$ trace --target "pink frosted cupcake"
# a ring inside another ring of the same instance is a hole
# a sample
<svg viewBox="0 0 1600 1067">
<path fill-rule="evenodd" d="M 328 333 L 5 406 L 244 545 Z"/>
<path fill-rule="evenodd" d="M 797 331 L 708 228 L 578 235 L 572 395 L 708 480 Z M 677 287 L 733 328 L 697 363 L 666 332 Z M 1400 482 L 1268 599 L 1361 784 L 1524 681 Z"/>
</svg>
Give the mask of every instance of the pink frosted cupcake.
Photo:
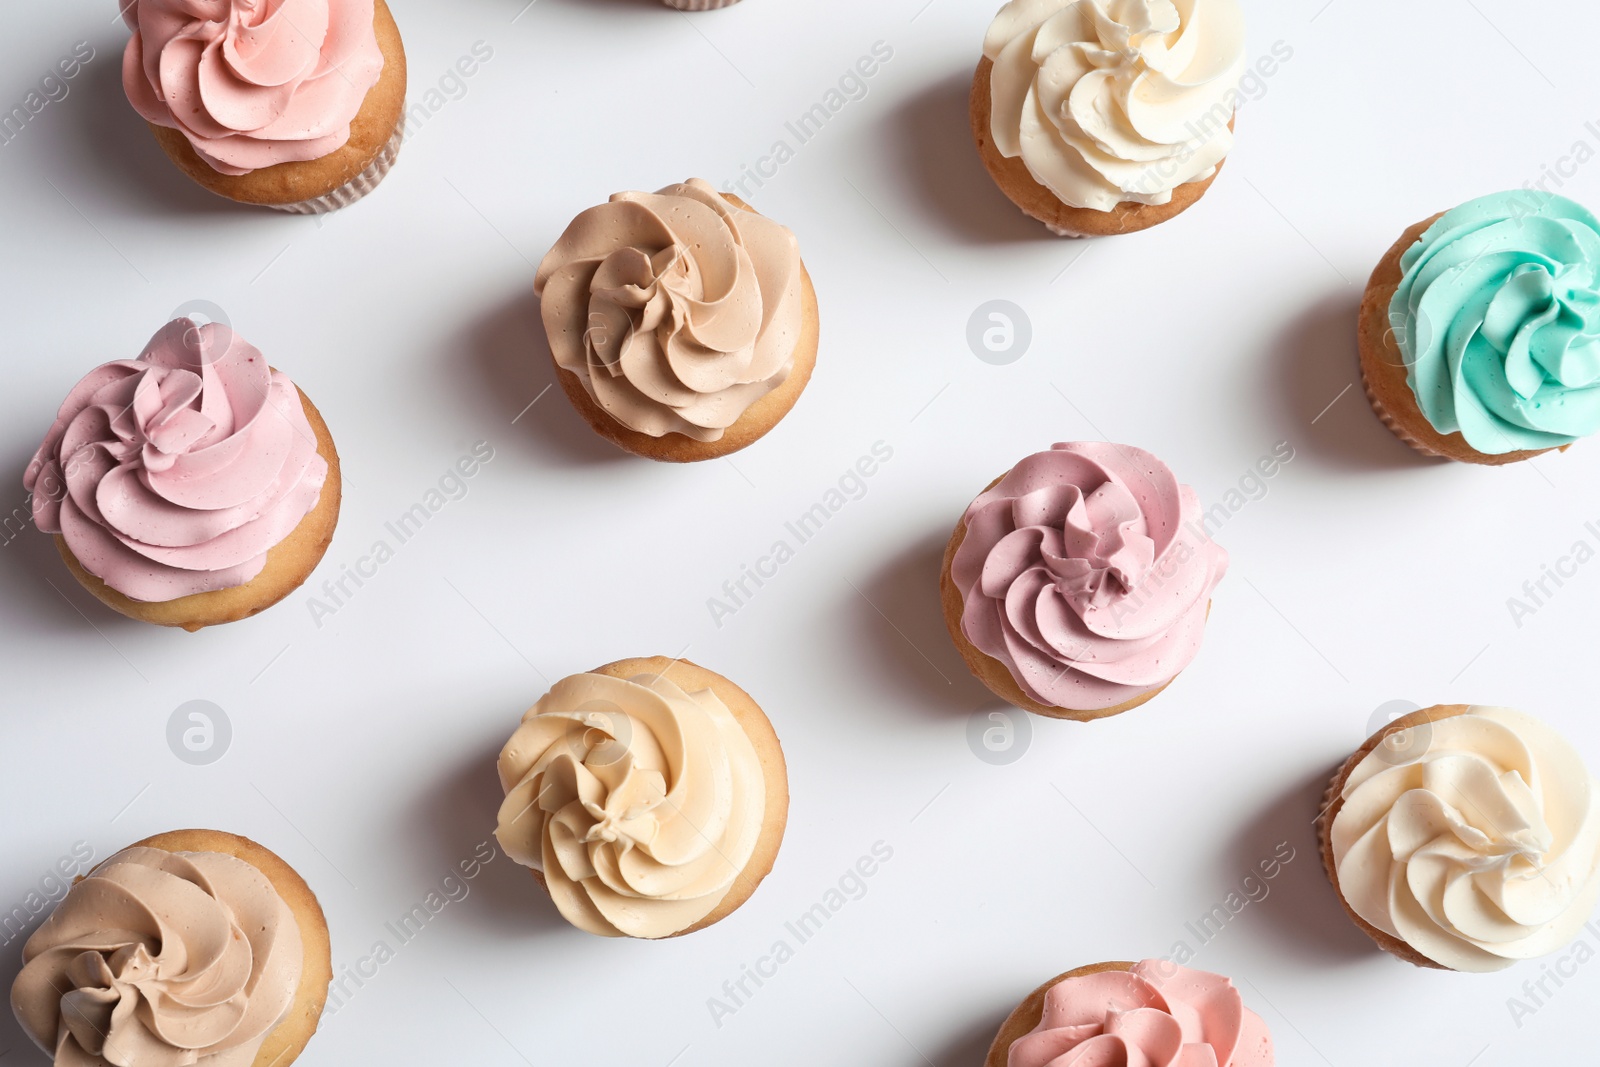
<svg viewBox="0 0 1600 1067">
<path fill-rule="evenodd" d="M 1002 1026 L 985 1061 L 985 1067 L 1103 1067 L 1138 1065 L 1145 1067 L 1274 1067 L 1275 1059 L 1270 1034 L 1263 1020 L 1247 1007 L 1229 979 L 1162 960 L 1097 964 L 1080 968 L 1047 981 L 1022 1002 Z"/>
<path fill-rule="evenodd" d="M 162 327 L 137 359 L 111 362 L 91 371 L 71 390 L 25 474 L 35 527 L 55 536 L 61 556 L 74 577 L 102 602 L 133 619 L 192 630 L 249 617 L 286 597 L 310 575 L 331 541 L 341 504 L 340 460 L 321 414 L 288 377 L 270 367 L 262 353 L 222 324 L 179 318 Z"/>
<path fill-rule="evenodd" d="M 1198 497 L 1158 459 L 1142 449 L 1096 442 L 1064 443 L 1025 459 L 976 498 L 956 528 L 946 551 L 941 587 L 945 623 L 971 671 L 999 697 L 1021 708 L 1051 717 L 1090 720 L 1129 711 L 1159 693 L 1192 661 L 1200 646 L 1212 592 L 1226 571 L 1227 555 L 1206 533 Z"/>
<path fill-rule="evenodd" d="M 377 187 L 400 151 L 406 91 L 406 59 L 399 31 L 384 0 L 298 0 L 270 3 L 257 0 L 121 0 L 124 19 L 134 31 L 123 58 L 124 92 L 171 160 L 198 184 L 228 199 L 298 213 L 321 213 L 349 205 Z"/>
</svg>

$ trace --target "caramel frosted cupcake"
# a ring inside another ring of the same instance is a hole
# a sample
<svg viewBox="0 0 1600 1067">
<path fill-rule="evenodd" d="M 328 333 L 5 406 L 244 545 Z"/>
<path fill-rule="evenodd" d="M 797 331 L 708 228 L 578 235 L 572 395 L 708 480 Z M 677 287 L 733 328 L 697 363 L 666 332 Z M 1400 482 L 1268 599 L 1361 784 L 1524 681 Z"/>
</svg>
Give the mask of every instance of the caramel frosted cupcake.
<svg viewBox="0 0 1600 1067">
<path fill-rule="evenodd" d="M 624 192 L 578 215 L 540 265 L 535 282 L 559 382 L 592 429 L 630 452 L 653 459 L 684 462 L 720 457 L 744 448 L 766 434 L 792 408 L 810 378 L 817 354 L 819 325 L 816 297 L 792 232 L 751 210 L 743 201 L 696 179 L 652 193 Z"/>
<path fill-rule="evenodd" d="M 1079 237 L 1128 233 L 1154 226 L 1186 210 L 1204 194 L 1233 144 L 1232 124 L 1245 62 L 1243 16 L 1237 0 L 1195 0 L 1175 5 L 1167 0 L 1013 0 L 1002 7 L 989 27 L 971 93 L 970 123 L 984 163 L 997 184 L 1019 208 L 1060 236 Z"/>
<path fill-rule="evenodd" d="M 996 481 L 969 506 L 947 546 L 941 583 L 945 621 L 968 666 L 998 697 L 1027 710 L 1050 717 L 1089 720 L 1118 714 L 1150 700 L 1193 660 L 1200 646 L 1212 592 L 1226 571 L 1227 555 L 1207 535 L 1197 495 L 1155 457 L 1142 449 L 1096 442 L 1064 443 L 1027 458 Z"/>
<path fill-rule="evenodd" d="M 773 866 L 787 821 L 788 785 L 782 749 L 767 717 L 747 693 L 722 676 L 688 662 L 657 657 L 621 661 L 560 681 L 530 710 L 500 756 L 498 770 L 505 796 L 495 835 L 508 855 L 532 870 L 563 916 L 576 927 L 597 935 L 663 938 L 693 932 L 719 921 L 744 903 Z"/>
<path fill-rule="evenodd" d="M 349 205 L 374 189 L 391 168 L 401 146 L 407 67 L 399 31 L 384 0 L 298 0 L 275 3 L 253 0 L 122 0 L 123 17 L 134 32 L 124 54 L 123 79 L 126 95 L 172 161 L 195 182 L 228 199 L 299 213 L 321 213 Z"/>
<path fill-rule="evenodd" d="M 1374 411 L 1397 436 L 1422 454 L 1487 465 L 1507 464 L 1565 447 L 1600 430 L 1600 219 L 1569 199 L 1532 190 L 1514 190 L 1477 199 L 1410 227 L 1374 269 L 1360 309 L 1359 344 L 1363 382 Z"/>
<path fill-rule="evenodd" d="M 1449 705 L 1426 708 L 1399 719 L 1371 737 L 1334 777 L 1318 827 L 1324 865 L 1342 902 L 1356 924 L 1383 949 L 1418 966 L 1476 972 L 1494 971 L 1559 950 L 1580 933 L 1600 898 L 1600 787 L 1572 746 L 1548 726 L 1521 712 L 1495 707 Z"/>
<path fill-rule="evenodd" d="M 188 829 L 148 839 L 118 853 L 77 882 L 23 948 L 24 965 L 12 988 L 11 1005 L 25 1033 L 59 1065 L 134 1064 L 161 1067 L 192 1063 L 215 1067 L 284 1067 L 295 1060 L 317 1029 L 332 975 L 329 933 L 318 900 L 300 876 L 275 854 L 242 836 Z"/>
<path fill-rule="evenodd" d="M 160 329 L 138 359 L 108 363 L 87 374 L 72 390 L 23 477 L 38 530 L 52 534 L 71 573 L 102 602 L 131 618 L 191 630 L 248 617 L 285 598 L 309 576 L 330 544 L 341 503 L 339 460 L 327 427 L 315 407 L 283 373 L 270 368 L 262 354 L 225 325 L 179 318 Z"/>
<path fill-rule="evenodd" d="M 1180 966 L 1168 960 L 1145 960 L 1138 963 L 1114 962 L 1082 967 L 1051 979 L 1026 998 L 1003 1024 L 985 1061 L 985 1067 L 1093 1067 L 1137 1064 L 1146 1067 L 1273 1067 L 1275 1060 L 1269 1031 L 1261 1017 L 1244 1006 L 1240 994 L 1228 978 Z"/>
</svg>

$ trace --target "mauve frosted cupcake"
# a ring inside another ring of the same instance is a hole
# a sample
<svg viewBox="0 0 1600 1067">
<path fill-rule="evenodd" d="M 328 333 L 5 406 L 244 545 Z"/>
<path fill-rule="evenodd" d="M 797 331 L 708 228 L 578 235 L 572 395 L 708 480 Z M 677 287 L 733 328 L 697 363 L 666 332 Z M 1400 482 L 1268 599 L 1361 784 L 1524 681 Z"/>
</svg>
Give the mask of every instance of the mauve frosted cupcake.
<svg viewBox="0 0 1600 1067">
<path fill-rule="evenodd" d="M 270 367 L 262 353 L 224 325 L 179 318 L 160 329 L 137 359 L 111 362 L 91 371 L 72 389 L 24 475 L 36 528 L 55 537 L 60 554 L 74 577 L 101 601 L 129 618 L 192 630 L 249 617 L 286 597 L 310 575 L 330 544 L 342 499 L 339 460 L 329 431 L 318 410 L 288 377 Z"/>
<path fill-rule="evenodd" d="M 1142 449 L 1097 442 L 1064 443 L 1027 458 L 989 486 L 969 507 L 948 544 L 941 583 L 945 621 L 970 670 L 999 697 L 1021 708 L 1051 717 L 1090 720 L 1125 712 L 1151 699 L 1188 666 L 1199 650 L 1213 591 L 1227 568 L 1227 554 L 1208 537 L 1197 495 L 1157 458 Z"/>
<path fill-rule="evenodd" d="M 120 0 L 124 19 L 134 31 L 123 57 L 124 92 L 171 160 L 196 183 L 228 199 L 298 213 L 320 213 L 347 206 L 374 190 L 396 160 L 402 139 L 406 86 L 406 59 L 399 31 L 384 0 Z"/>
<path fill-rule="evenodd" d="M 1262 1018 L 1245 1006 L 1238 990 L 1223 976 L 1187 968 L 1165 959 L 1149 959 L 1137 963 L 1115 962 L 1080 967 L 1044 983 L 1019 1005 L 1001 1027 L 985 1061 L 985 1067 L 1271 1067 L 1276 1062 L 1270 1034 Z"/>
</svg>

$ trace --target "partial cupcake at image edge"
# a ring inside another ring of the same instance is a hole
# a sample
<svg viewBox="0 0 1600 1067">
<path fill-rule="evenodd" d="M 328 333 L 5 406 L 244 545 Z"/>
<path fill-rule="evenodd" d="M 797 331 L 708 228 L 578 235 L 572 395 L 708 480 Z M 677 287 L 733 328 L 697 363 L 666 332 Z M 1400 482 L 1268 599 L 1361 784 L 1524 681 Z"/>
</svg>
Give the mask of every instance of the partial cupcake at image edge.
<svg viewBox="0 0 1600 1067">
<path fill-rule="evenodd" d="M 24 1032 L 58 1064 L 145 1063 L 224 1063 L 250 1067 L 286 1067 L 297 1058 L 318 1028 L 333 973 L 327 921 L 313 892 L 294 869 L 262 845 L 236 835 L 208 830 L 182 830 L 147 838 L 115 854 L 77 881 L 23 947 L 23 966 L 11 989 L 11 1006 Z"/>
<path fill-rule="evenodd" d="M 655 657 L 619 661 L 561 680 L 529 710 L 499 757 L 498 772 L 504 795 L 495 836 L 508 856 L 530 869 L 568 923 L 600 936 L 655 939 L 685 935 L 720 921 L 746 902 L 773 867 L 786 826 L 789 794 L 784 754 L 769 719 L 751 696 L 723 676 L 684 660 Z"/>
<path fill-rule="evenodd" d="M 1421 454 L 1483 465 L 1507 465 L 1567 446 L 1600 430 L 1600 222 L 1587 208 L 1558 195 L 1522 189 L 1480 197 L 1408 228 L 1375 268 L 1363 297 L 1358 328 L 1361 376 L 1374 412 L 1394 434 Z"/>
<path fill-rule="evenodd" d="M 1557 951 L 1579 936 L 1600 898 L 1600 787 L 1572 746 L 1549 726 L 1520 711 L 1488 706 L 1438 705 L 1405 715 L 1377 732 L 1347 760 L 1330 784 L 1317 825 L 1324 867 L 1351 920 L 1382 949 L 1419 967 L 1488 973 Z"/>
<path fill-rule="evenodd" d="M 1001 1025 L 983 1067 L 1050 1067 L 1057 1064 L 1148 1064 L 1154 1067 L 1273 1067 L 1275 1060 L 1270 1034 L 1263 1020 L 1243 1003 L 1240 993 L 1226 977 L 1181 966 L 1167 959 L 1147 959 L 1137 963 L 1111 962 L 1076 968 L 1044 983 L 1025 999 Z"/>
<path fill-rule="evenodd" d="M 952 638 L 971 672 L 1002 700 L 1040 715 L 1084 721 L 1116 715 L 1151 700 L 1191 663 L 1201 645 L 1212 593 L 1227 569 L 1227 553 L 1210 538 L 1197 496 L 1163 462 L 1142 449 L 1099 442 L 1064 443 L 1026 458 L 995 481 L 968 507 L 947 546 L 941 577 L 942 612 Z"/>
<path fill-rule="evenodd" d="M 35 527 L 54 536 L 61 556 L 72 575 L 104 604 L 132 619 L 192 630 L 248 618 L 287 597 L 313 572 L 331 542 L 341 503 L 340 461 L 326 422 L 304 393 L 227 325 L 178 318 L 160 329 L 137 359 L 111 362 L 91 371 L 72 389 L 24 475 Z"/>
<path fill-rule="evenodd" d="M 666 6 L 682 11 L 704 11 L 717 10 L 730 7 L 740 2 L 740 0 L 662 0 Z"/>
<path fill-rule="evenodd" d="M 810 379 L 818 351 L 819 323 L 816 294 L 791 231 L 757 213 L 734 194 L 720 194 L 703 180 L 693 179 L 652 193 L 625 192 L 579 214 L 541 263 L 534 284 L 559 383 L 590 428 L 622 449 L 655 460 L 689 462 L 725 456 L 758 441 L 791 410 Z"/>
<path fill-rule="evenodd" d="M 989 25 L 970 95 L 970 123 L 984 166 L 1014 205 L 1059 236 L 1080 237 L 1134 233 L 1168 220 L 1191 207 L 1207 191 L 1233 144 L 1233 123 L 1246 63 L 1243 15 L 1237 0 L 1200 0 L 1176 6 L 1164 0 L 1133 0 L 1111 7 L 1092 0 L 1010 0 Z M 1278 60 L 1268 55 L 1257 64 L 1263 71 Z"/>
<path fill-rule="evenodd" d="M 385 0 L 306 0 L 293 4 L 269 4 L 248 0 L 214 0 L 206 17 L 187 0 L 126 0 L 122 15 L 133 32 L 123 57 L 123 89 L 132 108 L 145 119 L 161 148 L 181 171 L 204 188 L 231 200 L 302 214 L 318 214 L 348 206 L 374 190 L 397 160 L 404 129 L 406 58 L 399 31 Z"/>
</svg>

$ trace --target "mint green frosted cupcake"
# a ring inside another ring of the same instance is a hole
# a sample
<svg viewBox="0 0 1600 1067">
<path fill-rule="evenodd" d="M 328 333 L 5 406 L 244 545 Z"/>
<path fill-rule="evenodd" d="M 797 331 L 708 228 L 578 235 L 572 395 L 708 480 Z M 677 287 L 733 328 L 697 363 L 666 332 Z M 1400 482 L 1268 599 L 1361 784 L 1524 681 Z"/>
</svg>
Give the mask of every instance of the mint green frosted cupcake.
<svg viewBox="0 0 1600 1067">
<path fill-rule="evenodd" d="M 1566 446 L 1600 429 L 1600 220 L 1579 204 L 1551 193 L 1517 190 L 1478 198 L 1408 229 L 1372 274 L 1361 308 L 1360 349 L 1364 384 L 1375 412 L 1397 435 L 1422 453 L 1482 464 L 1506 464 Z"/>
</svg>

